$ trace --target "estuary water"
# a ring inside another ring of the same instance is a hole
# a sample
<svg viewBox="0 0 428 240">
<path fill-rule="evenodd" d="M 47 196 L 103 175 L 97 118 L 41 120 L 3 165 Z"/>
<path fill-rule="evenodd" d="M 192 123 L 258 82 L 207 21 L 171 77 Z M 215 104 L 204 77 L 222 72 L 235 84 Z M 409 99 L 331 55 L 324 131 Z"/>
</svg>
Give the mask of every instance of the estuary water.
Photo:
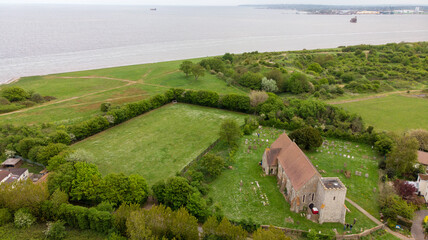
<svg viewBox="0 0 428 240">
<path fill-rule="evenodd" d="M 349 23 L 351 16 L 321 15 L 305 15 L 286 10 L 259 9 L 248 7 L 157 7 L 157 11 L 151 11 L 149 6 L 107 6 L 85 5 L 0 5 L 0 84 L 19 77 L 145 63 L 218 55 L 228 52 L 237 53 L 255 51 L 279 51 L 324 48 L 360 44 L 379 44 L 406 41 L 428 41 L 428 15 L 360 15 L 356 24 Z"/>
</svg>

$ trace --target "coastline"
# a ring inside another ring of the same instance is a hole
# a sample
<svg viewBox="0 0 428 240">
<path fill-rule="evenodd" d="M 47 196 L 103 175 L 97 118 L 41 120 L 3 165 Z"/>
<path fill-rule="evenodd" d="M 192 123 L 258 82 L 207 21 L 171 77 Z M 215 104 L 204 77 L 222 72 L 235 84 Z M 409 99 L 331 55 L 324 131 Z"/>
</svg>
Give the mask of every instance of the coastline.
<svg viewBox="0 0 428 240">
<path fill-rule="evenodd" d="M 0 86 L 3 85 L 5 85 L 17 82 L 20 80 L 20 76 L 19 78 L 13 78 L 4 82 L 0 82 Z"/>
</svg>

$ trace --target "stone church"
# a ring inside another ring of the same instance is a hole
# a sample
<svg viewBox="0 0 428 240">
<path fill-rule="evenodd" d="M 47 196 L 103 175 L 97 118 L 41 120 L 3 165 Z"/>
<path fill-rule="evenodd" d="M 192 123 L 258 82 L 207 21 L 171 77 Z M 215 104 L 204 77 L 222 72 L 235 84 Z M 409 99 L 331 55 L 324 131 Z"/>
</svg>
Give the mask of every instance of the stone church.
<svg viewBox="0 0 428 240">
<path fill-rule="evenodd" d="M 299 212 L 316 207 L 319 211 L 318 223 L 329 222 L 337 222 L 344 223 L 346 212 L 345 199 L 347 190 L 343 183 L 336 177 L 323 178 L 300 148 L 284 133 L 264 152 L 262 160 L 262 167 L 264 172 L 268 175 L 276 175 L 280 191 L 282 192 L 286 199 L 290 204 L 292 211 Z"/>
</svg>

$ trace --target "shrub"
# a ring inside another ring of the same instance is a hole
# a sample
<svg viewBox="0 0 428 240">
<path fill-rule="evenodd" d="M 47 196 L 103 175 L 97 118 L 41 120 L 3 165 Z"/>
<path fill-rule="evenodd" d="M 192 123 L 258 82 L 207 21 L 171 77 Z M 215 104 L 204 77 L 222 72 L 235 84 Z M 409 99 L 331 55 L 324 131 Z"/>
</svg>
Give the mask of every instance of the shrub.
<svg viewBox="0 0 428 240">
<path fill-rule="evenodd" d="M 0 208 L 0 226 L 2 226 L 12 221 L 13 216 L 12 215 L 8 209 L 4 208 Z"/>
<path fill-rule="evenodd" d="M 1 93 L 2 96 L 10 101 L 10 102 L 21 101 L 28 99 L 30 97 L 27 91 L 19 87 L 9 87 L 4 89 L 3 89 Z"/>
<path fill-rule="evenodd" d="M 44 98 L 39 94 L 37 93 L 33 93 L 35 94 L 32 94 L 30 99 L 31 101 L 36 103 L 40 103 L 44 102 Z"/>
<path fill-rule="evenodd" d="M 106 112 L 110 111 L 111 107 L 111 103 L 102 103 L 100 107 L 101 112 Z"/>
<path fill-rule="evenodd" d="M 64 222 L 60 221 L 56 221 L 58 222 L 48 222 L 47 224 L 47 228 L 44 232 L 45 235 L 47 239 L 52 240 L 60 240 L 65 238 L 66 234 L 66 230 L 64 224 Z"/>
<path fill-rule="evenodd" d="M 36 220 L 30 212 L 26 209 L 19 209 L 15 214 L 14 219 L 14 223 L 15 227 L 20 228 L 27 228 L 34 224 Z"/>
</svg>

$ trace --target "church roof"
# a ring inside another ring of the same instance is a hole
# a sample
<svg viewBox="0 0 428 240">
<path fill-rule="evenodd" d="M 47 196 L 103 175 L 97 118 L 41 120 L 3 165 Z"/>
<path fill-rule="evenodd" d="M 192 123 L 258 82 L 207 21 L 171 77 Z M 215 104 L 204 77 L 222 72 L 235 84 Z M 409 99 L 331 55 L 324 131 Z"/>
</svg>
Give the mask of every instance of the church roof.
<svg viewBox="0 0 428 240">
<path fill-rule="evenodd" d="M 318 171 L 315 168 L 307 157 L 299 147 L 284 133 L 271 145 L 271 149 L 268 153 L 276 149 L 280 149 L 276 156 L 275 161 L 280 164 L 282 168 L 290 181 L 293 187 L 296 191 L 306 184 L 314 175 L 319 175 Z M 276 163 L 270 159 L 268 154 L 268 162 Z"/>
</svg>

